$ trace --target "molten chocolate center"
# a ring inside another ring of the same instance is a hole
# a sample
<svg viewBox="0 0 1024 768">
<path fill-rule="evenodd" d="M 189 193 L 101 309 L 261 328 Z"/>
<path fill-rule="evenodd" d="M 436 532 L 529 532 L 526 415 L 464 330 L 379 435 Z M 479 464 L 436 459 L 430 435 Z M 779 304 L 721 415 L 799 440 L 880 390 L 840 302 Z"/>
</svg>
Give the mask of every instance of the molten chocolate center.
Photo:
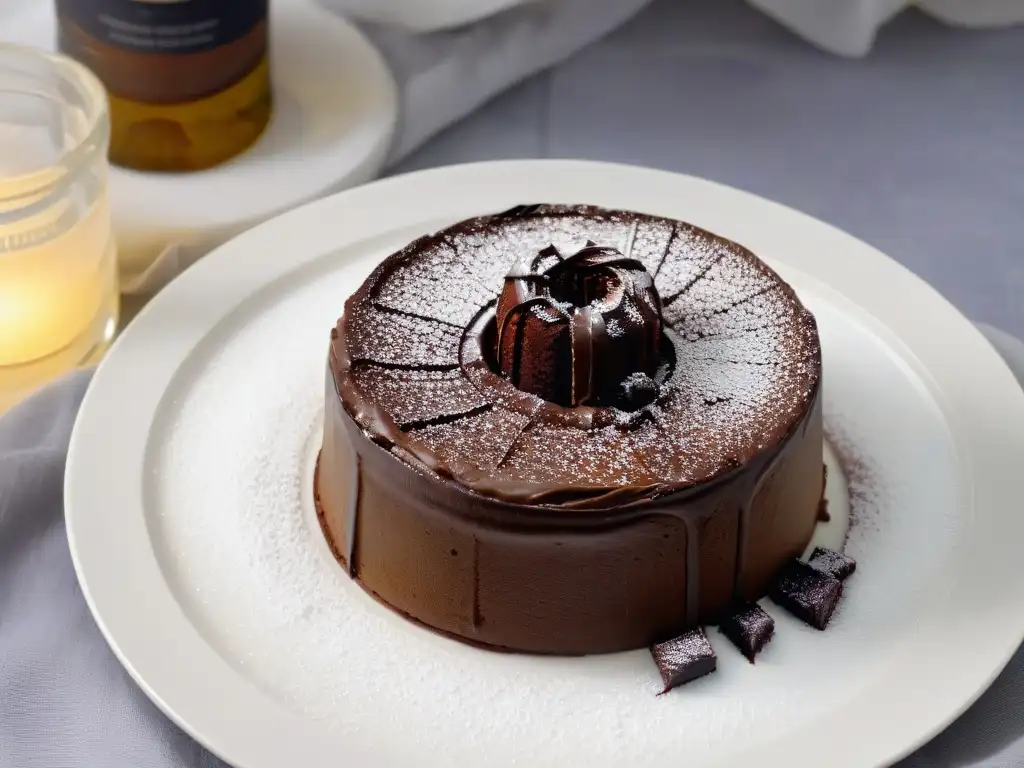
<svg viewBox="0 0 1024 768">
<path fill-rule="evenodd" d="M 592 244 L 565 258 L 552 246 L 541 250 L 531 261 L 521 260 L 506 278 L 496 309 L 495 357 L 501 372 L 519 389 L 566 407 L 585 405 L 621 407 L 632 411 L 651 402 L 657 395 L 656 375 L 661 361 L 662 327 L 662 304 L 652 279 L 641 261 L 627 257 L 614 248 Z"/>
</svg>

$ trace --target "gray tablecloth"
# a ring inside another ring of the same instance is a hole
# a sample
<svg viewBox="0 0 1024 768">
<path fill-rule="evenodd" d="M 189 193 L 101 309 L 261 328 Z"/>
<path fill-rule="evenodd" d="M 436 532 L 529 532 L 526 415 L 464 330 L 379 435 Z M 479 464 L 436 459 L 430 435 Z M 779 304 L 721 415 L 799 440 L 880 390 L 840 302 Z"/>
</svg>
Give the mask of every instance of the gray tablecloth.
<svg viewBox="0 0 1024 768">
<path fill-rule="evenodd" d="M 810 48 L 735 0 L 684 2 L 660 1 L 610 38 L 500 98 L 405 161 L 398 170 L 495 157 L 569 156 L 626 161 L 695 173 L 758 192 L 822 217 L 877 245 L 931 281 L 970 315 L 1024 336 L 1024 263 L 1017 256 L 1011 234 L 1024 206 L 1024 154 L 1019 149 L 1024 110 L 1019 81 L 1024 68 L 1024 30 L 970 34 L 949 30 L 911 13 L 884 30 L 872 55 L 863 61 L 837 60 Z M 61 480 L 67 437 L 86 379 L 81 374 L 54 387 L 0 421 L 0 768 L 191 768 L 220 765 L 164 719 L 121 670 L 97 632 L 83 602 L 69 562 L 62 517 Z M 1017 701 L 1024 686 L 1024 659 L 1019 654 L 989 693 L 956 724 L 903 764 L 904 768 L 1007 768 L 1024 765 L 1024 721 Z"/>
<path fill-rule="evenodd" d="M 746 189 L 813 214 L 873 244 L 931 282 L 967 314 L 1024 338 L 1024 262 L 1016 235 L 1024 208 L 1024 27 L 982 33 L 954 30 L 911 10 L 882 29 L 870 56 L 855 60 L 839 58 L 813 48 L 738 0 L 662 0 L 604 41 L 496 101 L 403 162 L 398 171 L 482 158 L 567 157 L 619 161 L 690 173 Z"/>
</svg>

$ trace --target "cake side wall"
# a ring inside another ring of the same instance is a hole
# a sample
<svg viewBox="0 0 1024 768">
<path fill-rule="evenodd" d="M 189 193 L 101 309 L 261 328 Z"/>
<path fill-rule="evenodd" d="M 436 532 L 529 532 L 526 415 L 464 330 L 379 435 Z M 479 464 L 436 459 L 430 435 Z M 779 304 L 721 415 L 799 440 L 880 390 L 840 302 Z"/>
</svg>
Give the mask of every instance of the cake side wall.
<svg viewBox="0 0 1024 768">
<path fill-rule="evenodd" d="M 682 501 L 658 500 L 625 521 L 604 525 L 528 528 L 485 524 L 462 515 L 457 501 L 469 494 L 436 477 L 424 484 L 424 475 L 367 438 L 345 410 L 328 375 L 325 432 L 317 487 L 325 529 L 343 561 L 355 501 L 354 575 L 362 587 L 399 612 L 440 631 L 474 643 L 520 651 L 569 655 L 620 651 L 643 647 L 679 632 L 686 624 L 688 524 L 681 511 L 698 518 L 700 621 L 716 621 L 731 603 L 734 591 L 741 496 L 755 493 L 749 474 Z M 789 556 L 799 555 L 813 531 L 822 489 L 821 406 L 817 400 L 800 427 L 787 439 L 753 500 L 748 520 L 750 543 L 742 593 L 751 597 L 762 595 L 767 581 Z M 510 522 L 509 506 L 491 502 Z M 473 505 L 489 502 L 473 495 Z"/>
<path fill-rule="evenodd" d="M 765 476 L 752 502 L 749 523 L 749 537 L 753 544 L 739 589 L 741 596 L 748 600 L 757 600 L 766 593 L 770 582 L 778 573 L 780 566 L 790 559 L 801 556 L 809 543 L 818 521 L 818 509 L 824 493 L 824 441 L 821 397 L 819 393 L 799 433 L 792 438 L 787 452 Z"/>
</svg>

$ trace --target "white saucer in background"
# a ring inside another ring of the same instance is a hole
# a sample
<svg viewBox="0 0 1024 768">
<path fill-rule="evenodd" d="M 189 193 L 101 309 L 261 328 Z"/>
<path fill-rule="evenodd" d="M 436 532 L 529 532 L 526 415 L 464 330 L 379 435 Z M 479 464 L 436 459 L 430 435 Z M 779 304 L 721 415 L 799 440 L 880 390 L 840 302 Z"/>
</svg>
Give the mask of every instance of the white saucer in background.
<svg viewBox="0 0 1024 768">
<path fill-rule="evenodd" d="M 1017 648 L 1024 633 L 1024 584 L 1018 574 L 1024 519 L 1016 513 L 1024 461 L 1024 392 L 986 338 L 927 285 L 879 252 L 830 226 L 752 195 L 686 176 L 606 164 L 532 161 L 444 168 L 380 181 L 313 203 L 255 228 L 218 249 L 155 297 L 115 345 L 92 381 L 71 440 L 64 503 L 71 550 L 85 598 L 111 647 L 145 692 L 192 736 L 237 768 L 333 768 L 338 765 L 710 766 L 755 764 L 767 768 L 872 768 L 890 764 L 938 733 L 985 690 Z M 720 659 L 717 673 L 659 698 L 657 671 L 647 651 L 573 659 L 497 654 L 472 648 L 411 625 L 367 597 L 332 560 L 312 514 L 310 472 L 318 443 L 328 333 L 348 296 L 382 256 L 426 232 L 470 215 L 538 201 L 590 203 L 685 219 L 745 244 L 778 268 L 816 315 L 823 340 L 825 427 L 846 457 L 855 516 L 846 548 L 860 563 L 828 632 L 817 633 L 771 605 L 777 636 L 752 666 L 716 632 L 708 633 Z"/>
<path fill-rule="evenodd" d="M 256 223 L 308 201 L 373 178 L 383 166 L 398 116 L 397 87 L 384 60 L 360 31 L 340 17 L 308 0 L 274 0 L 271 5 L 271 51 L 276 110 L 269 128 L 253 148 L 219 168 L 192 174 L 143 174 L 114 167 L 109 183 L 121 268 L 127 286 L 142 294 L 150 291 L 136 280 L 171 245 L 182 245 L 174 270 Z M 0 11 L 0 39 L 4 41 L 51 49 L 55 47 L 55 3 L 38 0 L 8 0 Z M 153 291 L 163 281 L 153 278 Z M 288 259 L 287 249 L 279 257 Z"/>
</svg>

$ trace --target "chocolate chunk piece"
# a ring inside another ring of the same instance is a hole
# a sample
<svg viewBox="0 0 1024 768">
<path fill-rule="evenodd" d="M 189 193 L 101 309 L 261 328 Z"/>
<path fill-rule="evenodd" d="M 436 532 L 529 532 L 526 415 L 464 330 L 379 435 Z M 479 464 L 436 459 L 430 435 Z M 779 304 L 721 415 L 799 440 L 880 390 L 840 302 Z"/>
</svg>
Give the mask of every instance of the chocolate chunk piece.
<svg viewBox="0 0 1024 768">
<path fill-rule="evenodd" d="M 741 609 L 721 623 L 719 629 L 743 654 L 753 664 L 756 656 L 768 643 L 772 639 L 774 632 L 774 619 L 757 604 L 752 604 Z"/>
<path fill-rule="evenodd" d="M 619 399 L 617 405 L 624 410 L 631 411 L 639 410 L 653 402 L 657 399 L 659 392 L 659 385 L 644 372 L 636 372 L 626 377 L 620 385 Z"/>
<path fill-rule="evenodd" d="M 818 547 L 813 551 L 808 563 L 813 567 L 842 581 L 854 573 L 856 568 L 856 561 L 842 553 L 825 548 Z"/>
<path fill-rule="evenodd" d="M 663 694 L 674 688 L 715 671 L 717 658 L 703 630 L 698 628 L 675 638 L 651 647 L 651 653 L 659 669 L 664 685 Z"/>
<path fill-rule="evenodd" d="M 793 560 L 785 567 L 768 594 L 773 601 L 809 625 L 819 630 L 824 630 L 828 624 L 842 592 L 842 584 L 838 579 L 799 560 Z"/>
</svg>

